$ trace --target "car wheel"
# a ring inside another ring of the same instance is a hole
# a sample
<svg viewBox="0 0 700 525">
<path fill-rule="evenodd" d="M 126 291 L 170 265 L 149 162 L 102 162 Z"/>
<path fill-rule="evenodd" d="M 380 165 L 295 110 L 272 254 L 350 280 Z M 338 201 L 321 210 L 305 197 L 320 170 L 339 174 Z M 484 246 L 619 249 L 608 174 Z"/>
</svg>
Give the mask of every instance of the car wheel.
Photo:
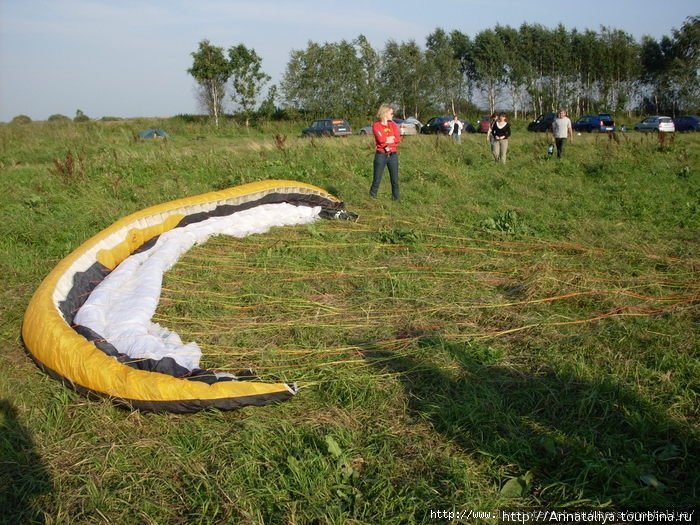
<svg viewBox="0 0 700 525">
<path fill-rule="evenodd" d="M 362 135 L 367 135 L 367 132 L 364 130 L 360 130 L 359 134 Z"/>
</svg>

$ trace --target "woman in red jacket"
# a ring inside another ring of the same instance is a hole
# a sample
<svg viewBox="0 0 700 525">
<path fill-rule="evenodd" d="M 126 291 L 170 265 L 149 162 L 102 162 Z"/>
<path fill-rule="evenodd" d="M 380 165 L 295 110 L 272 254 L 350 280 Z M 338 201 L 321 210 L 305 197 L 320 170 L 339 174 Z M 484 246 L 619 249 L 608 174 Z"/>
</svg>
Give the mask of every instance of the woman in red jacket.
<svg viewBox="0 0 700 525">
<path fill-rule="evenodd" d="M 373 165 L 373 180 L 369 193 L 371 197 L 376 198 L 382 178 L 385 167 L 389 170 L 392 192 L 392 200 L 399 200 L 400 195 L 399 188 L 398 170 L 399 166 L 398 158 L 397 147 L 401 140 L 400 132 L 398 126 L 392 119 L 394 111 L 390 105 L 386 104 L 382 104 L 377 113 L 377 121 L 373 124 L 372 128 L 376 143 L 376 147 Z"/>
</svg>

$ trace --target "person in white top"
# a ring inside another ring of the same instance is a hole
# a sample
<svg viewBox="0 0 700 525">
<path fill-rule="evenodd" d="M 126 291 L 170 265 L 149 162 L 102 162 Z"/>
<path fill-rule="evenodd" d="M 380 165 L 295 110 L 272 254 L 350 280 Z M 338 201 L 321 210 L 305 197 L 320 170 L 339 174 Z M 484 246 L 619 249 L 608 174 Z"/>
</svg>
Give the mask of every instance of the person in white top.
<svg viewBox="0 0 700 525">
<path fill-rule="evenodd" d="M 567 139 L 571 142 L 573 142 L 573 134 L 571 121 L 567 116 L 567 111 L 560 109 L 557 117 L 552 124 L 552 131 L 555 141 L 557 152 L 557 157 L 561 159 Z"/>
<path fill-rule="evenodd" d="M 454 117 L 450 124 L 448 135 L 452 136 L 454 141 L 457 143 L 461 143 L 461 136 L 462 130 L 464 126 L 462 122 L 459 120 L 457 115 L 454 115 Z"/>
</svg>

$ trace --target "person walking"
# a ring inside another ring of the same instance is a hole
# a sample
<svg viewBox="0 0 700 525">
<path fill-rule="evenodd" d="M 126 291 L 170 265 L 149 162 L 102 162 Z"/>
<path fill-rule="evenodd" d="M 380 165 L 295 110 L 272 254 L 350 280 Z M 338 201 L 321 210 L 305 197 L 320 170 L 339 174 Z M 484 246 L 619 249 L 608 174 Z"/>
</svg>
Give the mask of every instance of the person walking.
<svg viewBox="0 0 700 525">
<path fill-rule="evenodd" d="M 392 120 L 394 112 L 393 108 L 387 104 L 382 104 L 377 111 L 376 121 L 372 126 L 376 146 L 373 164 L 373 178 L 369 193 L 372 198 L 376 198 L 385 168 L 388 168 L 390 179 L 393 200 L 398 201 L 400 197 L 399 184 L 399 173 L 398 146 L 401 140 L 400 132 L 396 123 Z"/>
<path fill-rule="evenodd" d="M 501 112 L 491 128 L 491 133 L 493 140 L 493 156 L 495 161 L 505 164 L 508 147 L 508 140 L 511 134 L 511 128 L 505 113 Z"/>
<path fill-rule="evenodd" d="M 489 127 L 487 133 L 487 141 L 489 145 L 492 155 L 494 154 L 494 147 L 495 141 L 494 137 L 492 133 L 492 129 L 497 119 L 497 114 L 493 113 L 490 117 L 489 122 Z"/>
<path fill-rule="evenodd" d="M 461 142 L 461 135 L 464 125 L 460 120 L 457 115 L 454 115 L 452 121 L 450 121 L 450 125 L 448 135 L 452 136 L 455 143 L 460 144 Z"/>
<path fill-rule="evenodd" d="M 565 146 L 567 139 L 571 142 L 573 142 L 573 133 L 571 120 L 569 119 L 565 110 L 560 109 L 557 118 L 555 118 L 552 124 L 552 131 L 555 141 L 557 152 L 557 158 L 561 158 L 563 155 Z"/>
</svg>

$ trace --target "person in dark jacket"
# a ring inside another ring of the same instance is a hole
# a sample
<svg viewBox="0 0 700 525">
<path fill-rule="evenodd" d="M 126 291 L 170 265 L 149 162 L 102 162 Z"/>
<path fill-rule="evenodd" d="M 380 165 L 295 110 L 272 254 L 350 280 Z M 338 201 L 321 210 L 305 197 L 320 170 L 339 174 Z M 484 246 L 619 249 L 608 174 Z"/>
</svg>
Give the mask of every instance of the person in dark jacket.
<svg viewBox="0 0 700 525">
<path fill-rule="evenodd" d="M 501 112 L 491 128 L 491 133 L 493 140 L 493 156 L 495 161 L 505 164 L 508 147 L 508 140 L 511 134 L 511 128 L 505 113 Z"/>
</svg>

